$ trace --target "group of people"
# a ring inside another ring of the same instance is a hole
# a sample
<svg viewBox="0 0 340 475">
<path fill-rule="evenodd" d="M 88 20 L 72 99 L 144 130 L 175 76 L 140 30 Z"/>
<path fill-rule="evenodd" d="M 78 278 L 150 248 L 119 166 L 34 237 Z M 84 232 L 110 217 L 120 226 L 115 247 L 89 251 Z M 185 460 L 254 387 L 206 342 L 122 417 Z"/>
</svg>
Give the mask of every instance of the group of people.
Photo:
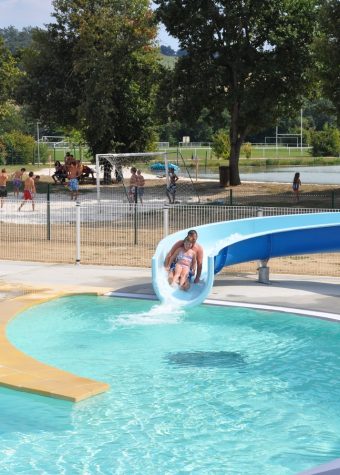
<svg viewBox="0 0 340 475">
<path fill-rule="evenodd" d="M 165 268 L 168 274 L 168 281 L 170 285 L 178 285 L 181 290 L 189 290 L 192 279 L 194 283 L 199 283 L 202 271 L 203 255 L 203 247 L 197 243 L 198 233 L 194 230 L 189 230 L 184 240 L 180 240 L 175 243 L 166 256 L 164 263 Z"/>
<path fill-rule="evenodd" d="M 78 195 L 79 191 L 79 181 L 85 177 L 91 176 L 93 180 L 95 171 L 88 166 L 82 164 L 81 160 L 76 160 L 73 155 L 67 152 L 65 156 L 63 165 L 60 161 L 55 161 L 55 171 L 52 177 L 55 184 L 59 183 L 64 184 L 66 183 L 66 179 L 68 179 L 68 186 L 71 193 L 71 200 L 77 200 Z"/>
<path fill-rule="evenodd" d="M 132 167 L 130 170 L 131 173 L 128 196 L 130 203 L 134 203 L 133 202 L 137 203 L 139 197 L 140 203 L 144 204 L 143 203 L 144 189 L 145 183 L 145 179 L 140 169 L 137 170 L 136 167 Z"/>
<path fill-rule="evenodd" d="M 19 212 L 27 201 L 31 201 L 32 205 L 33 212 L 35 208 L 34 197 L 36 193 L 36 185 L 40 179 L 39 175 L 34 176 L 34 172 L 30 171 L 27 176 L 28 177 L 24 178 L 24 174 L 26 173 L 26 168 L 22 168 L 14 172 L 12 176 L 12 183 L 14 194 L 18 198 L 23 184 L 23 200 L 19 207 Z M 3 206 L 4 200 L 7 196 L 7 183 L 10 179 L 7 173 L 5 168 L 2 168 L 0 175 L 0 197 L 1 209 Z"/>
<path fill-rule="evenodd" d="M 136 202 L 137 204 L 138 198 L 142 204 L 143 202 L 145 179 L 142 174 L 141 170 L 136 168 L 137 167 L 132 167 L 130 170 L 131 175 L 130 179 L 128 196 L 131 203 Z M 176 196 L 176 183 L 179 178 L 176 174 L 173 167 L 169 168 L 168 183 L 166 189 L 166 194 L 168 198 L 170 204 L 174 204 Z"/>
</svg>

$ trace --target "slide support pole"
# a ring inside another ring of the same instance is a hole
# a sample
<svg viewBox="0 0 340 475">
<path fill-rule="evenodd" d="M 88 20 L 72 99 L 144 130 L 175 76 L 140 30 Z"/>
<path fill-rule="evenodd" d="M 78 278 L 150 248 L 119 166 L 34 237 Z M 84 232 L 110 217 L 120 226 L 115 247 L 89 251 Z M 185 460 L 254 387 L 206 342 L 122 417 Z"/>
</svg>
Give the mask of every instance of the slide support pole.
<svg viewBox="0 0 340 475">
<path fill-rule="evenodd" d="M 269 259 L 259 260 L 258 275 L 258 281 L 259 283 L 268 284 L 270 283 L 269 278 L 269 268 L 267 265 Z M 263 217 L 263 209 L 259 208 L 257 210 L 257 217 Z"/>
<path fill-rule="evenodd" d="M 267 266 L 268 260 L 268 259 L 264 260 L 260 260 L 259 262 L 258 273 L 258 281 L 259 283 L 268 284 L 270 283 L 269 276 L 269 267 Z"/>
</svg>

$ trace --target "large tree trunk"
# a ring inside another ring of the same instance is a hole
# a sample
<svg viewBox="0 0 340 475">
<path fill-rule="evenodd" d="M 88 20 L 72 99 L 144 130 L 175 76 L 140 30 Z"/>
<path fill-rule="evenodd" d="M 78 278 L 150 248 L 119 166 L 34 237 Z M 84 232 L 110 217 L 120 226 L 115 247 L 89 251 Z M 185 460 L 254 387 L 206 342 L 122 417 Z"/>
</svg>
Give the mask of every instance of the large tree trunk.
<svg viewBox="0 0 340 475">
<path fill-rule="evenodd" d="M 231 146 L 229 163 L 230 169 L 230 186 L 236 186 L 241 184 L 239 173 L 239 161 L 240 151 L 243 140 L 243 135 L 240 134 L 238 125 L 239 111 L 239 103 L 235 101 L 231 114 L 230 137 L 230 146 Z"/>
<path fill-rule="evenodd" d="M 229 161 L 230 171 L 230 185 L 232 186 L 236 186 L 241 184 L 241 182 L 239 174 L 239 159 L 242 142 L 241 140 L 237 140 L 236 143 L 232 143 L 231 146 L 230 157 Z"/>
</svg>

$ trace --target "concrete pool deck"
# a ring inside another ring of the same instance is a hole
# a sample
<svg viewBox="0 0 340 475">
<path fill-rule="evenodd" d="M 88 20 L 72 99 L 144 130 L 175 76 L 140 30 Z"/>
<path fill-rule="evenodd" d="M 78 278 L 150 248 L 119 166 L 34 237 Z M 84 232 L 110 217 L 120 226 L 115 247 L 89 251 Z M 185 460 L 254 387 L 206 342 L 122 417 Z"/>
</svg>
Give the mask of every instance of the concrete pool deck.
<svg viewBox="0 0 340 475">
<path fill-rule="evenodd" d="M 21 352 L 10 344 L 6 337 L 6 325 L 16 315 L 28 307 L 62 295 L 85 293 L 106 294 L 155 299 L 151 281 L 151 269 L 135 268 L 125 268 L 106 266 L 69 265 L 8 261 L 0 261 L 0 385 L 10 388 L 68 400 L 76 402 L 107 390 L 107 384 L 83 378 L 49 366 L 39 362 Z M 339 299 L 340 295 L 340 278 L 311 276 L 274 275 L 270 276 L 271 281 L 269 285 L 258 283 L 256 274 L 241 276 L 217 275 L 211 294 L 206 302 L 214 305 L 245 306 L 291 312 L 340 321 Z"/>
</svg>

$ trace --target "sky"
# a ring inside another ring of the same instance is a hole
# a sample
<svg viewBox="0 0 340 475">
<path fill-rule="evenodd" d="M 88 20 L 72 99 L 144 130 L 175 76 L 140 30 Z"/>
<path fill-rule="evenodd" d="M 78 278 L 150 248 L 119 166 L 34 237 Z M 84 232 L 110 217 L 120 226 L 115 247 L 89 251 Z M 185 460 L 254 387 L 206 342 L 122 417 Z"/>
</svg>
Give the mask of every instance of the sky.
<svg viewBox="0 0 340 475">
<path fill-rule="evenodd" d="M 52 21 L 51 12 L 53 11 L 52 0 L 0 0 L 0 28 L 4 28 L 9 26 L 13 26 L 20 31 L 23 27 L 32 26 L 45 27 L 43 25 Z M 170 46 L 175 50 L 179 49 L 177 40 L 167 34 L 164 27 L 160 27 L 158 39 L 160 44 L 166 46 Z"/>
</svg>

